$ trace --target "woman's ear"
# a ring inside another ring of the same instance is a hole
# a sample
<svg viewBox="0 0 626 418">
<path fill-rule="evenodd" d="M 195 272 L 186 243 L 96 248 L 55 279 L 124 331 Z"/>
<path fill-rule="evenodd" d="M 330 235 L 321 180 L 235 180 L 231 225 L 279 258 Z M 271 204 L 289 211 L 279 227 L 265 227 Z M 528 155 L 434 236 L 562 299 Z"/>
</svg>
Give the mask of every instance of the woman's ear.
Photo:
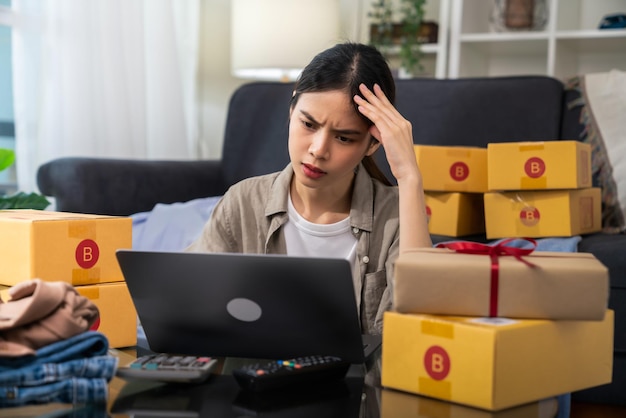
<svg viewBox="0 0 626 418">
<path fill-rule="evenodd" d="M 370 156 L 373 155 L 380 146 L 380 143 L 376 138 L 372 137 L 370 143 L 369 147 L 366 153 L 366 156 Z"/>
</svg>

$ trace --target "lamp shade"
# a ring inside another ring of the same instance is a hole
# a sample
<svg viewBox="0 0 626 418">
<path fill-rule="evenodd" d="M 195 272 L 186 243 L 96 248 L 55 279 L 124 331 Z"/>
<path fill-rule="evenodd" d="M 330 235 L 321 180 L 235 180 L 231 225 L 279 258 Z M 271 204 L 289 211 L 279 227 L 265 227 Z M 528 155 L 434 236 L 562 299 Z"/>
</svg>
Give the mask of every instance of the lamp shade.
<svg viewBox="0 0 626 418">
<path fill-rule="evenodd" d="M 292 81 L 296 79 L 302 70 L 316 54 L 338 42 L 340 30 L 339 0 L 232 0 L 231 5 L 231 71 L 235 77 L 251 79 Z"/>
</svg>

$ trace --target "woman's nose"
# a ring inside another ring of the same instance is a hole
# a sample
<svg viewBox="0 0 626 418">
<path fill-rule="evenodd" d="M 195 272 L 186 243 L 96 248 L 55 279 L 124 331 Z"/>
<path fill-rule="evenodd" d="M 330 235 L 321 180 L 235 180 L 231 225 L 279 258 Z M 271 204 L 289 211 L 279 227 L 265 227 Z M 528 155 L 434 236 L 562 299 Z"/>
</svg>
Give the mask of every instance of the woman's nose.
<svg viewBox="0 0 626 418">
<path fill-rule="evenodd" d="M 310 145 L 309 149 L 309 153 L 317 159 L 325 159 L 328 157 L 329 149 L 329 144 L 330 142 L 328 136 L 324 132 L 320 131 L 314 137 Z"/>
</svg>

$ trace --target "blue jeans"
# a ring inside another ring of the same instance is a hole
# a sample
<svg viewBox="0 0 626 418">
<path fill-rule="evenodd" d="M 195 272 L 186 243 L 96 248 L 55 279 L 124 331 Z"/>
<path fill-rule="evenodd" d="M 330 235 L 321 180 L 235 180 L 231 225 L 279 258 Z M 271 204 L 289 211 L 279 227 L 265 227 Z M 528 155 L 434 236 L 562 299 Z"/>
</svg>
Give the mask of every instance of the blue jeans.
<svg viewBox="0 0 626 418">
<path fill-rule="evenodd" d="M 40 404 L 53 402 L 78 404 L 85 403 L 105 403 L 107 399 L 108 384 L 108 380 L 103 378 L 72 378 L 54 382 L 35 386 L 9 387 L 0 387 L 0 407 L 19 406 L 30 404 Z"/>
<path fill-rule="evenodd" d="M 104 355 L 107 353 L 109 346 L 107 338 L 102 333 L 95 331 L 87 331 L 73 337 L 50 344 L 43 347 L 36 351 L 35 355 L 30 355 L 18 357 L 0 357 L 0 373 L 31 365 L 50 363 L 58 363 L 78 359 Z"/>
<path fill-rule="evenodd" d="M 557 397 L 558 403 L 558 411 L 557 418 L 569 418 L 571 409 L 571 394 L 569 393 Z"/>
<path fill-rule="evenodd" d="M 108 341 L 103 334 L 93 331 L 88 331 L 74 337 L 50 344 L 37 351 L 35 355 L 15 358 L 0 358 L 0 406 L 14 406 L 37 403 L 59 402 L 64 403 L 104 403 L 107 398 L 108 382 L 115 374 L 118 358 L 105 355 L 108 350 Z"/>
<path fill-rule="evenodd" d="M 50 363 L 38 364 L 0 373 L 0 388 L 4 388 L 8 386 L 34 386 L 76 377 L 88 379 L 93 378 L 112 378 L 115 373 L 117 365 L 117 358 L 112 356 L 97 356 L 99 357 L 86 358 L 59 363 Z"/>
</svg>

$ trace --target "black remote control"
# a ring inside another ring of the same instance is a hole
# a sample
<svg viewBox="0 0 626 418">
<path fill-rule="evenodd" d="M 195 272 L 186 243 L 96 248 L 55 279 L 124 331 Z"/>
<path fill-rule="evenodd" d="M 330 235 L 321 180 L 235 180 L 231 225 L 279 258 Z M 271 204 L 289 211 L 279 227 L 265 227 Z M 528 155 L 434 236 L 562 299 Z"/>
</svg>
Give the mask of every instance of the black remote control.
<svg viewBox="0 0 626 418">
<path fill-rule="evenodd" d="M 319 355 L 302 357 L 286 360 L 278 360 L 260 364 L 252 364 L 233 370 L 233 375 L 242 389 L 258 392 L 295 387 L 340 379 L 345 376 L 351 364 L 337 357 Z"/>
</svg>

